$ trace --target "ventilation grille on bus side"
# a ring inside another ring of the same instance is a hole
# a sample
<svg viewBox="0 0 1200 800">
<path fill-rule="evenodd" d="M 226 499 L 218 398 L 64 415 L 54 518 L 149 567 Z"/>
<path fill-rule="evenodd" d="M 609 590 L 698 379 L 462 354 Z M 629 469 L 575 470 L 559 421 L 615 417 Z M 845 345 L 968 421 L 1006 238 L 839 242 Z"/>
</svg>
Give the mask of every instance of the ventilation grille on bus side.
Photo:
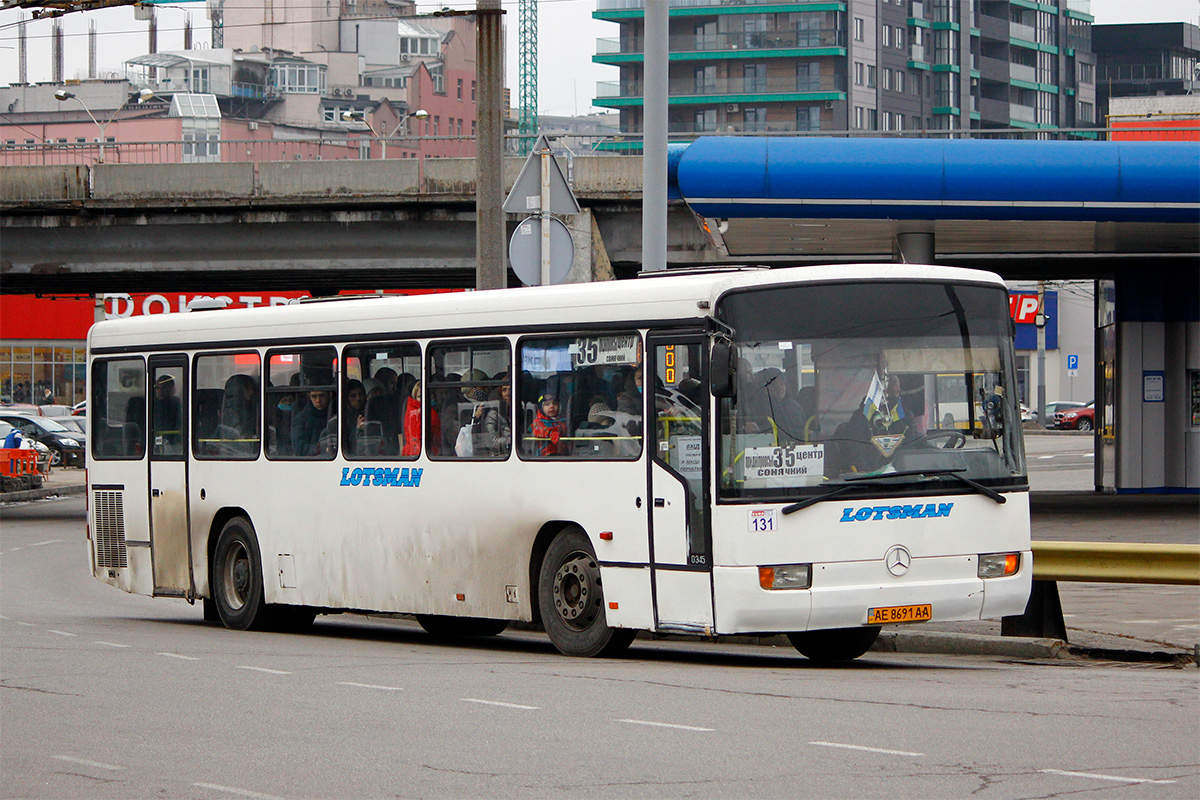
<svg viewBox="0 0 1200 800">
<path fill-rule="evenodd" d="M 94 496 L 95 520 L 95 539 L 98 566 L 106 568 L 124 568 L 128 566 L 123 509 L 123 491 L 95 491 Z"/>
</svg>

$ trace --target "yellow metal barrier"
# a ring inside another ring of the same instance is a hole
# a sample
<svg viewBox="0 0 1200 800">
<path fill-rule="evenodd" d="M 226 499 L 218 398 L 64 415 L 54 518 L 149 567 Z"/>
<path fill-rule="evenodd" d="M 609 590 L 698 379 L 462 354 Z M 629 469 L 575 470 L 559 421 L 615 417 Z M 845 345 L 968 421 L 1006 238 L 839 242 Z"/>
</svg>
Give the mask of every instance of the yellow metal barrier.
<svg viewBox="0 0 1200 800">
<path fill-rule="evenodd" d="M 1171 544 L 1035 541 L 1032 546 L 1033 554 L 1033 576 L 1034 580 L 1200 585 L 1200 544 Z"/>
</svg>

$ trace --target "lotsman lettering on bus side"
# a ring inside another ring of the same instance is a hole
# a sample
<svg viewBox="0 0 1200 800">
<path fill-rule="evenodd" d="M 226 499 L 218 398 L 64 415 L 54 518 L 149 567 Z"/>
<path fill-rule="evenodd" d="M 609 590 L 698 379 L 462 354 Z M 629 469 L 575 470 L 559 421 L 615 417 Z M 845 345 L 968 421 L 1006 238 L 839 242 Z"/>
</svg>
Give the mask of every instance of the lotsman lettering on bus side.
<svg viewBox="0 0 1200 800">
<path fill-rule="evenodd" d="M 870 520 L 877 521 L 885 518 L 889 520 L 914 519 L 945 517 L 950 515 L 954 503 L 934 504 L 930 503 L 925 505 L 886 506 L 863 507 L 858 509 L 850 508 L 844 508 L 840 522 L 858 522 Z"/>
<path fill-rule="evenodd" d="M 396 468 L 354 468 L 344 467 L 341 475 L 340 486 L 386 486 L 419 488 L 423 469 Z"/>
</svg>

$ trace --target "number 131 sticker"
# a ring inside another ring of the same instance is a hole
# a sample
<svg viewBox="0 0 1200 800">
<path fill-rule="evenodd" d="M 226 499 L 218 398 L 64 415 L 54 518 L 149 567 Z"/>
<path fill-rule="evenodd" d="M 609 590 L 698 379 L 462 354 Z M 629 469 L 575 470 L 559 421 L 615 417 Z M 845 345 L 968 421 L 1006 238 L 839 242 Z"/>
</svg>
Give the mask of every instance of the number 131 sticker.
<svg viewBox="0 0 1200 800">
<path fill-rule="evenodd" d="M 753 533 L 756 532 L 769 532 L 778 530 L 778 509 L 751 509 L 748 513 L 748 531 Z"/>
</svg>

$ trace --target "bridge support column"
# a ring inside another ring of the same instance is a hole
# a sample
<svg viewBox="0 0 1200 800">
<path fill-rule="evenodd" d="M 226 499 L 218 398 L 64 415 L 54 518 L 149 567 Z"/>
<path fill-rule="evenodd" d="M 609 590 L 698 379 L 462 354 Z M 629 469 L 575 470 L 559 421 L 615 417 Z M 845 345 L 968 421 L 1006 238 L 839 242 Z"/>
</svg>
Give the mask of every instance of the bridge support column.
<svg viewBox="0 0 1200 800">
<path fill-rule="evenodd" d="M 932 231 L 926 232 L 901 232 L 896 234 L 893 245 L 893 261 L 901 263 L 933 264 L 935 257 L 935 237 Z"/>
<path fill-rule="evenodd" d="M 615 277 L 601 233 L 590 208 L 584 208 L 580 214 L 567 219 L 574 247 L 574 261 L 565 283 L 575 283 L 614 280 Z"/>
</svg>

